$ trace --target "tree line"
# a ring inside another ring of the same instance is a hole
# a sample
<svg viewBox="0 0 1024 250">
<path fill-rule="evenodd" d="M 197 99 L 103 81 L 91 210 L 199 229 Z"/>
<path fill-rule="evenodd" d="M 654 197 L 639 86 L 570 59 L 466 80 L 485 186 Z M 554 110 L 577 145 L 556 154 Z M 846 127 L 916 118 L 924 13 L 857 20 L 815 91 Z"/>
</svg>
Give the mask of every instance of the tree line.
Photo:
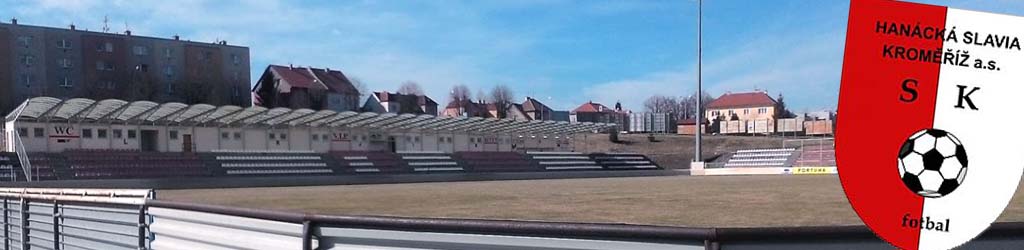
<svg viewBox="0 0 1024 250">
<path fill-rule="evenodd" d="M 698 97 L 696 91 L 694 93 L 688 96 L 677 96 L 653 95 L 647 98 L 643 104 L 645 112 L 656 113 L 670 113 L 674 115 L 676 119 L 696 119 Z M 702 92 L 701 106 L 705 107 L 715 99 L 707 92 Z"/>
</svg>

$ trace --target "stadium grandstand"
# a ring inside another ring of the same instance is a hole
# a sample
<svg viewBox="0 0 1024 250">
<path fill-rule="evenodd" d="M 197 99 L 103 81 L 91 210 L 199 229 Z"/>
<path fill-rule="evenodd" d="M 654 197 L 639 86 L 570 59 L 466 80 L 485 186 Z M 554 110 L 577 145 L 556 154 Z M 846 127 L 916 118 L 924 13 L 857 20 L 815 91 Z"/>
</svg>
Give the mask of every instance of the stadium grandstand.
<svg viewBox="0 0 1024 250">
<path fill-rule="evenodd" d="M 144 101 L 69 99 L 38 97 L 28 99 L 6 117 L 0 170 L 7 174 L 0 177 L 15 180 L 112 179 L 227 176 L 278 176 L 383 173 L 504 172 L 538 171 L 650 169 L 658 167 L 645 156 L 633 154 L 611 155 L 576 153 L 575 142 L 595 133 L 614 132 L 615 124 L 586 122 L 534 121 L 472 117 L 443 117 L 421 114 L 402 114 L 278 108 L 223 106 L 219 107 L 205 104 L 159 103 Z"/>
</svg>

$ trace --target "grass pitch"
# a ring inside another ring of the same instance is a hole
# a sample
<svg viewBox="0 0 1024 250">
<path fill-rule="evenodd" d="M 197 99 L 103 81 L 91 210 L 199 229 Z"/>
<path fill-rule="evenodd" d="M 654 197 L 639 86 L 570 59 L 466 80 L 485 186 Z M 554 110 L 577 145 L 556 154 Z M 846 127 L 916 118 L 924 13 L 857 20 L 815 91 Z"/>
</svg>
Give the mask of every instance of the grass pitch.
<svg viewBox="0 0 1024 250">
<path fill-rule="evenodd" d="M 530 220 L 572 222 L 588 222 L 710 227 L 739 227 L 841 225 L 857 225 L 861 223 L 843 194 L 837 175 L 816 176 L 688 176 L 544 180 L 363 185 L 263 188 L 182 190 L 160 190 L 157 196 L 161 199 L 277 210 L 328 214 Z M 1019 190 L 999 221 L 1024 221 L 1024 190 Z"/>
</svg>

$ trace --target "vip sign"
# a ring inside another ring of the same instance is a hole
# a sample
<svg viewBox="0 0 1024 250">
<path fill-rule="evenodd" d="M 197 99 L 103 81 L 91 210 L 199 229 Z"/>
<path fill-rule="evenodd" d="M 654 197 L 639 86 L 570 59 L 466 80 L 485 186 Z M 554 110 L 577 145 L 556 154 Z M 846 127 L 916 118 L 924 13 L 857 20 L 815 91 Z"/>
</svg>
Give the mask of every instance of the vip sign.
<svg viewBox="0 0 1024 250">
<path fill-rule="evenodd" d="M 1019 93 L 1024 92 L 1024 56 L 1019 39 L 1024 36 L 1024 18 L 895 1 L 863 0 L 851 3 L 840 92 L 836 141 L 836 154 L 840 179 L 849 201 L 864 223 L 881 238 L 902 249 L 950 249 L 961 245 L 981 234 L 1004 210 L 1014 193 L 1024 170 L 1024 154 L 1019 153 L 1024 134 L 1014 132 L 1024 119 L 1019 115 Z"/>
</svg>

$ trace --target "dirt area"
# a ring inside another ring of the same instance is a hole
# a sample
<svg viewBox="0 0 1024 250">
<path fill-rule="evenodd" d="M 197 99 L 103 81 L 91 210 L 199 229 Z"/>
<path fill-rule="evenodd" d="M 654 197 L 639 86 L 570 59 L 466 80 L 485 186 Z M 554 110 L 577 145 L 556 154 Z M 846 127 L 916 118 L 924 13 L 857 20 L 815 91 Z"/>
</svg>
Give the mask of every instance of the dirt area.
<svg viewBox="0 0 1024 250">
<path fill-rule="evenodd" d="M 573 222 L 591 222 L 713 227 L 800 226 L 815 225 L 855 225 L 860 223 L 842 192 L 837 176 L 747 176 L 693 177 L 689 176 L 546 180 L 367 185 L 272 188 L 215 189 L 197 190 L 160 190 L 157 196 L 161 199 L 278 210 L 331 214 L 531 220 Z M 1024 190 L 1019 190 L 999 221 L 1024 221 Z"/>
<path fill-rule="evenodd" d="M 627 152 L 644 154 L 650 157 L 660 166 L 670 169 L 688 169 L 695 152 L 694 145 L 695 137 L 669 134 L 663 135 L 655 135 L 655 141 L 651 142 L 646 134 L 625 134 L 619 136 L 620 142 L 616 143 L 610 141 L 608 135 L 588 136 L 584 144 L 577 144 L 577 150 L 588 152 Z M 783 147 L 783 141 L 787 139 L 795 139 L 794 137 L 738 136 L 706 135 L 703 139 L 702 152 L 706 160 L 725 153 L 730 153 L 740 149 L 771 148 Z"/>
</svg>

